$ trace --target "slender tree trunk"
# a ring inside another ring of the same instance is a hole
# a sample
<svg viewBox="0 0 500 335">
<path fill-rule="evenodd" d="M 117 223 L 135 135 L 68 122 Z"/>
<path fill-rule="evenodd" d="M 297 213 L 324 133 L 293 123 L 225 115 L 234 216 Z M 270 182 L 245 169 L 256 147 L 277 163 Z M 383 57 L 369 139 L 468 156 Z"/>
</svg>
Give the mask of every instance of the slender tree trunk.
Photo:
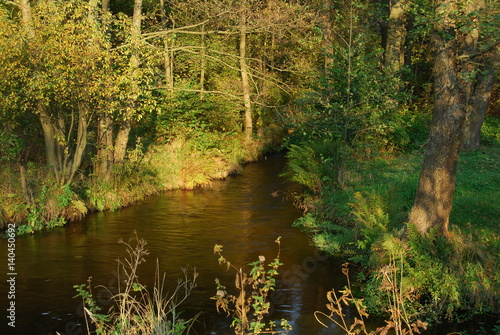
<svg viewBox="0 0 500 335">
<path fill-rule="evenodd" d="M 202 33 L 201 37 L 202 41 L 201 57 L 200 72 L 200 99 L 203 100 L 204 98 L 205 92 L 204 94 L 205 86 L 206 68 L 207 64 L 206 55 L 206 41 L 205 24 L 202 24 Z"/>
<path fill-rule="evenodd" d="M 19 160 L 18 165 L 18 166 L 20 173 L 21 184 L 24 198 L 27 204 L 30 206 L 34 203 L 32 197 L 27 181 L 25 168 L 24 164 L 20 161 Z"/>
<path fill-rule="evenodd" d="M 334 40 L 334 35 L 332 17 L 332 0 L 322 0 L 322 6 L 320 20 L 321 20 L 323 40 L 324 58 L 324 70 L 331 68 L 333 64 Z"/>
<path fill-rule="evenodd" d="M 170 45 L 169 36 L 163 36 L 164 48 L 164 60 L 165 82 L 167 87 L 167 91 L 171 99 L 173 96 L 174 83 L 173 70 L 173 61 L 174 57 L 172 49 L 172 45 Z M 167 15 L 164 0 L 160 0 L 161 17 L 163 29 L 167 29 Z"/>
<path fill-rule="evenodd" d="M 114 159 L 113 154 L 113 136 L 112 119 L 110 114 L 106 111 L 102 111 L 98 120 L 97 139 L 98 146 L 97 151 L 97 160 L 95 164 L 95 174 L 104 180 L 110 180 L 112 175 L 113 163 Z"/>
<path fill-rule="evenodd" d="M 75 147 L 73 155 L 71 159 L 66 178 L 65 184 L 69 185 L 72 181 L 78 169 L 80 168 L 83 158 L 87 144 L 88 124 L 88 117 L 90 113 L 88 106 L 82 102 L 78 102 L 78 126 Z"/>
<path fill-rule="evenodd" d="M 101 5 L 103 12 L 108 12 L 109 10 L 109 0 L 102 0 L 102 4 Z"/>
<path fill-rule="evenodd" d="M 449 39 L 449 36 L 455 36 L 455 24 L 450 17 L 452 12 L 456 10 L 456 3 L 452 0 L 440 0 L 436 7 L 436 13 L 441 19 L 436 22 L 433 40 L 435 50 L 434 67 L 434 87 L 435 91 L 434 108 L 430 131 L 430 135 L 424 158 L 420 180 L 414 203 L 409 216 L 409 222 L 415 225 L 418 231 L 423 234 L 427 233 L 430 229 L 435 228 L 444 236 L 448 235 L 449 218 L 452 208 L 452 200 L 455 188 L 455 180 L 458 161 L 462 140 L 463 128 L 466 114 L 465 110 L 466 98 L 460 85 L 458 75 L 457 45 L 456 38 Z"/>
<path fill-rule="evenodd" d="M 114 161 L 113 127 L 113 117 L 111 111 L 105 108 L 99 110 L 98 114 L 97 135 L 97 149 L 96 160 L 94 164 L 94 173 L 100 180 L 108 181 L 112 178 L 112 174 Z M 109 23 L 107 19 L 109 10 L 109 0 L 103 0 L 101 5 L 102 11 L 102 26 L 104 30 L 108 29 L 108 25 Z M 96 20 L 95 16 L 93 20 Z"/>
<path fill-rule="evenodd" d="M 387 42 L 385 52 L 385 66 L 393 73 L 399 73 L 404 66 L 405 52 L 404 47 L 407 33 L 406 29 L 407 17 L 407 0 L 390 0 L 390 14 L 388 26 Z"/>
<path fill-rule="evenodd" d="M 470 150 L 475 150 L 479 148 L 480 142 L 480 133 L 490 102 L 492 93 L 500 64 L 500 46 L 497 46 L 492 52 L 492 53 L 485 56 L 489 61 L 488 63 L 492 65 L 477 72 L 476 77 L 475 84 L 473 88 L 472 95 L 467 106 L 467 116 L 465 124 L 465 128 L 463 145 L 463 149 Z"/>
<path fill-rule="evenodd" d="M 44 137 L 47 165 L 53 168 L 57 175 L 59 172 L 59 167 L 60 165 L 58 159 L 58 146 L 56 138 L 56 132 L 52 123 L 50 116 L 46 110 L 46 107 L 42 104 L 38 104 L 38 114 L 39 118 L 42 128 Z"/>
<path fill-rule="evenodd" d="M 122 164 L 125 159 L 128 142 L 131 129 L 131 122 L 132 116 L 136 108 L 136 104 L 140 91 L 138 82 L 139 80 L 139 68 L 140 64 L 139 53 L 141 29 L 142 17 L 142 0 L 135 0 L 134 5 L 134 9 L 132 21 L 131 38 L 131 42 L 132 52 L 130 62 L 131 84 L 131 90 L 129 96 L 128 106 L 115 139 L 114 154 L 114 164 Z"/>
<path fill-rule="evenodd" d="M 252 111 L 248 67 L 246 59 L 247 37 L 247 31 L 246 18 L 243 10 L 241 15 L 240 22 L 240 28 L 239 55 L 241 78 L 245 115 L 245 136 L 247 142 L 251 142 L 253 133 L 253 126 Z"/>
<path fill-rule="evenodd" d="M 34 39 L 35 37 L 35 33 L 33 25 L 30 2 L 29 0 L 19 0 L 18 4 L 21 10 L 22 16 L 23 25 L 30 39 Z"/>
</svg>

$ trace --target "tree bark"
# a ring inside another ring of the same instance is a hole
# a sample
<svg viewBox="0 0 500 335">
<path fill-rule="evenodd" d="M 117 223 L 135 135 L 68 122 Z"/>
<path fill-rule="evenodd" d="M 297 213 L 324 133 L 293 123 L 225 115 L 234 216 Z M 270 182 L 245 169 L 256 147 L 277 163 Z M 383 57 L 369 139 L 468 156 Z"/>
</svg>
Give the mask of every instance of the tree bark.
<svg viewBox="0 0 500 335">
<path fill-rule="evenodd" d="M 88 125 L 88 117 L 90 113 L 88 106 L 83 102 L 78 102 L 78 126 L 76 139 L 74 152 L 72 156 L 69 160 L 67 171 L 65 175 L 65 179 L 64 184 L 69 185 L 72 181 L 78 169 L 80 168 L 87 143 Z M 69 156 L 67 152 L 65 156 Z"/>
<path fill-rule="evenodd" d="M 332 0 L 323 0 L 320 18 L 321 22 L 323 39 L 324 59 L 324 70 L 331 68 L 333 64 L 334 40 L 333 24 L 332 19 Z"/>
<path fill-rule="evenodd" d="M 33 25 L 33 21 L 32 18 L 30 1 L 28 0 L 19 0 L 18 4 L 21 10 L 22 16 L 23 25 L 30 39 L 34 39 L 35 37 L 35 33 Z"/>
<path fill-rule="evenodd" d="M 407 32 L 406 28 L 407 16 L 407 0 L 390 0 L 390 15 L 388 25 L 387 42 L 385 52 L 385 66 L 393 73 L 399 73 L 404 66 L 405 52 L 404 48 Z"/>
<path fill-rule="evenodd" d="M 112 119 L 110 114 L 106 111 L 102 111 L 99 118 L 98 122 L 97 137 L 97 159 L 95 165 L 95 169 L 94 173 L 102 179 L 107 181 L 111 179 L 114 159 L 113 154 L 113 136 Z"/>
<path fill-rule="evenodd" d="M 246 22 L 245 11 L 242 11 L 239 30 L 240 30 L 239 53 L 239 57 L 241 77 L 245 116 L 245 137 L 247 142 L 251 142 L 253 133 L 253 124 L 252 111 L 250 89 L 248 67 L 246 59 L 247 37 L 247 27 Z"/>
<path fill-rule="evenodd" d="M 47 165 L 54 169 L 58 171 L 59 162 L 58 162 L 56 134 L 49 114 L 47 113 L 46 108 L 43 104 L 39 103 L 37 112 L 38 112 L 39 119 L 41 124 L 44 137 Z"/>
<path fill-rule="evenodd" d="M 20 173 L 21 184 L 24 198 L 27 204 L 30 206 L 34 203 L 33 202 L 32 196 L 30 190 L 28 186 L 26 175 L 25 167 L 22 162 L 18 162 L 18 166 Z"/>
<path fill-rule="evenodd" d="M 203 100 L 205 92 L 204 93 L 205 87 L 206 67 L 207 67 L 206 50 L 206 37 L 205 24 L 202 24 L 202 31 L 201 39 L 202 44 L 201 55 L 200 76 L 200 99 Z"/>
<path fill-rule="evenodd" d="M 409 222 L 415 225 L 420 233 L 425 234 L 435 227 L 442 236 L 448 236 L 449 218 L 452 208 L 452 200 L 455 189 L 456 172 L 462 140 L 463 128 L 466 114 L 465 110 L 466 98 L 460 85 L 458 75 L 457 45 L 455 35 L 455 25 L 450 16 L 456 8 L 456 3 L 452 0 L 439 0 L 436 9 L 436 15 L 440 18 L 435 24 L 433 42 L 435 50 L 434 65 L 434 87 L 435 93 L 433 113 L 428 144 L 425 152 L 423 165 L 418 188 L 413 206 L 409 215 Z"/>
<path fill-rule="evenodd" d="M 108 12 L 109 10 L 109 0 L 102 0 L 101 9 L 102 7 L 103 12 Z"/>
<path fill-rule="evenodd" d="M 98 111 L 97 130 L 97 149 L 96 160 L 94 164 L 94 173 L 100 180 L 109 181 L 112 177 L 114 158 L 113 133 L 113 117 L 111 111 L 107 108 L 103 108 Z M 107 17 L 109 10 L 109 0 L 103 0 L 101 4 L 103 22 L 102 23 L 103 29 L 108 29 L 108 22 Z M 105 62 L 109 62 L 106 59 Z"/>
<path fill-rule="evenodd" d="M 135 0 L 132 22 L 131 35 L 131 42 L 132 52 L 130 62 L 131 84 L 128 105 L 123 117 L 120 127 L 116 136 L 114 148 L 114 164 L 122 164 L 125 159 L 128 142 L 131 129 L 132 116 L 136 108 L 136 103 L 140 92 L 139 83 L 139 68 L 140 64 L 139 53 L 142 17 L 142 0 Z"/>
<path fill-rule="evenodd" d="M 467 117 L 465 123 L 465 127 L 463 145 L 463 149 L 468 150 L 475 150 L 479 148 L 480 144 L 480 133 L 490 102 L 496 78 L 498 74 L 498 69 L 500 65 L 500 46 L 496 46 L 490 54 L 486 55 L 486 63 L 487 65 L 477 72 L 472 94 L 467 105 Z"/>
<path fill-rule="evenodd" d="M 169 36 L 166 34 L 163 38 L 164 46 L 164 61 L 165 81 L 169 97 L 172 98 L 173 96 L 174 85 L 173 66 L 174 55 L 173 54 L 172 47 L 169 42 Z M 167 15 L 164 0 L 160 0 L 161 17 L 163 29 L 167 29 Z"/>
</svg>

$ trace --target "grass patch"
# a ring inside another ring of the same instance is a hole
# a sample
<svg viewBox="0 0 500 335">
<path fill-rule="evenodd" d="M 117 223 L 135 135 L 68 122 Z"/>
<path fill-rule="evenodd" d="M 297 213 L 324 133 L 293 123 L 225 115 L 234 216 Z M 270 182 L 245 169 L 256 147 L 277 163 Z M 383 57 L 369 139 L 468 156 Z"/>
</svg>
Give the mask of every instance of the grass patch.
<svg viewBox="0 0 500 335">
<path fill-rule="evenodd" d="M 332 185 L 323 185 L 321 192 L 310 192 L 305 201 L 310 212 L 295 223 L 309 231 L 315 244 L 328 252 L 342 255 L 360 264 L 364 269 L 360 278 L 365 283 L 364 290 L 366 305 L 372 314 L 382 314 L 390 309 L 390 301 L 383 292 L 384 282 L 380 273 L 386 268 L 393 246 L 403 243 L 404 251 L 401 261 L 405 267 L 403 280 L 406 299 L 404 308 L 415 319 L 420 318 L 430 322 L 437 322 L 447 319 L 470 319 L 474 314 L 496 313 L 500 311 L 497 293 L 500 289 L 500 267 L 496 261 L 500 253 L 498 214 L 500 210 L 500 204 L 497 200 L 500 187 L 500 147 L 493 146 L 462 154 L 459 164 L 453 210 L 450 219 L 451 238 L 445 239 L 432 232 L 429 236 L 423 237 L 405 224 L 415 196 L 423 157 L 422 153 L 377 159 L 348 162 L 345 187 L 341 189 Z"/>
</svg>

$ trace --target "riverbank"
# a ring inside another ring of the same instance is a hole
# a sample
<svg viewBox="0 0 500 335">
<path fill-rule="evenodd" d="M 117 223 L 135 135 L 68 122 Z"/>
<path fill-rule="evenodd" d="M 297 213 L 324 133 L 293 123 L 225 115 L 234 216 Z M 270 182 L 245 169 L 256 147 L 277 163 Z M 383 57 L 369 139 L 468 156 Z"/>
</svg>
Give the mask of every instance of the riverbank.
<svg viewBox="0 0 500 335">
<path fill-rule="evenodd" d="M 423 237 L 405 223 L 414 199 L 422 161 L 422 153 L 408 154 L 365 160 L 351 160 L 346 164 L 345 183 L 343 188 L 333 187 L 325 183 L 318 192 L 311 191 L 303 200 L 303 206 L 309 211 L 294 224 L 309 231 L 316 246 L 330 253 L 340 255 L 354 263 L 359 264 L 361 269 L 359 278 L 363 284 L 362 295 L 370 313 L 381 314 L 388 310 L 391 302 L 388 293 L 389 283 L 386 276 L 390 270 L 399 275 L 395 282 L 401 289 L 398 294 L 405 311 L 410 319 L 421 319 L 435 323 L 450 320 L 467 320 L 473 316 L 499 312 L 498 293 L 500 289 L 500 267 L 497 261 L 500 254 L 500 229 L 498 222 L 500 204 L 497 200 L 500 187 L 500 146 L 483 147 L 476 151 L 463 153 L 459 164 L 449 238 L 442 237 L 435 233 Z M 324 180 L 326 176 L 318 176 L 319 180 Z"/>
<path fill-rule="evenodd" d="M 123 208 L 154 194 L 172 189 L 191 189 L 210 185 L 211 181 L 225 178 L 229 175 L 238 172 L 244 164 L 258 160 L 262 154 L 277 147 L 274 138 L 255 140 L 249 145 L 239 133 L 235 135 L 223 135 L 201 141 L 197 139 L 177 139 L 164 143 L 153 143 L 146 148 L 138 141 L 135 148 L 128 151 L 127 161 L 116 167 L 111 178 L 104 180 L 92 175 L 90 167 L 79 171 L 77 176 L 71 184 L 62 186 L 57 184 L 51 171 L 40 164 L 28 163 L 26 168 L 13 165 L 4 167 L 0 173 L 2 181 L 0 188 L 0 228 L 12 223 L 16 225 L 18 234 L 29 233 L 64 225 L 68 222 L 79 220 L 90 212 L 112 210 Z"/>
</svg>

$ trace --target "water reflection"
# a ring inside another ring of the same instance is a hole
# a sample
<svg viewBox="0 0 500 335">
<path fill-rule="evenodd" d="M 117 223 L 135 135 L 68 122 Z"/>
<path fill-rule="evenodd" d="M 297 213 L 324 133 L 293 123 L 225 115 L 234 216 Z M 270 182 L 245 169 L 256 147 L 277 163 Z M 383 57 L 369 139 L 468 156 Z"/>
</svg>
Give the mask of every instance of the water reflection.
<svg viewBox="0 0 500 335">
<path fill-rule="evenodd" d="M 229 286 L 234 282 L 233 274 L 225 271 L 225 267 L 219 266 L 212 251 L 215 243 L 224 245 L 224 254 L 233 264 L 244 265 L 257 259 L 260 254 L 271 260 L 276 254 L 275 237 L 282 236 L 281 260 L 285 265 L 281 270 L 280 288 L 272 298 L 276 302 L 272 318 L 290 320 L 294 327 L 292 334 L 332 334 L 332 329 L 326 330 L 315 321 L 313 311 L 324 308 L 326 302 L 325 293 L 334 286 L 341 287 L 344 283 L 337 264 L 316 253 L 305 234 L 289 226 L 300 215 L 291 204 L 279 197 L 273 197 L 271 193 L 296 186 L 286 183 L 277 176 L 283 168 L 284 159 L 278 155 L 260 163 L 247 165 L 242 174 L 214 184 L 209 188 L 190 191 L 174 191 L 150 198 L 140 204 L 111 213 L 97 213 L 63 229 L 31 236 L 17 237 L 17 323 L 16 332 L 6 328 L 6 322 L 1 323 L 2 334 L 48 334 L 57 330 L 69 334 L 79 310 L 79 301 L 71 298 L 76 294 L 72 285 L 85 283 L 90 275 L 95 285 L 116 285 L 116 258 L 125 256 L 123 245 L 117 243 L 119 238 L 128 239 L 134 230 L 147 241 L 150 254 L 148 261 L 141 270 L 141 281 L 152 284 L 157 259 L 173 289 L 177 277 L 182 276 L 181 268 L 188 265 L 195 266 L 200 275 L 197 288 L 185 307 L 187 315 L 204 310 L 203 319 L 209 329 L 216 328 L 221 335 L 227 330 L 227 323 L 223 317 L 216 313 L 213 301 L 209 299 L 214 293 L 216 276 Z M 0 255 L 6 260 L 5 241 L 1 241 Z M 1 294 L 2 309 L 6 304 L 6 294 Z M 0 289 L 5 292 L 6 286 L 3 280 Z"/>
</svg>

